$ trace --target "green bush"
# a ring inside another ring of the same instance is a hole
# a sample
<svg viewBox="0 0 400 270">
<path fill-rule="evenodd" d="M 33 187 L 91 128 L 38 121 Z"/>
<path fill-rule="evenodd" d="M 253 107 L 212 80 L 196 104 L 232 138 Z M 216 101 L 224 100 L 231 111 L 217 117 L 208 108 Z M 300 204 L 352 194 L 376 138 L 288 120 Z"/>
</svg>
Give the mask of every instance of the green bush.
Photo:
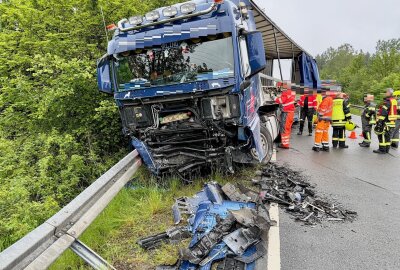
<svg viewBox="0 0 400 270">
<path fill-rule="evenodd" d="M 150 1 L 128 0 L 102 1 L 92 0 L 13 0 L 0 3 L 0 215 L 0 250 L 4 249 L 44 221 L 72 199 L 117 161 L 126 154 L 128 147 L 127 140 L 123 138 L 118 111 L 113 98 L 98 92 L 96 82 L 96 60 L 106 52 L 107 43 L 100 8 L 102 6 L 107 24 L 116 22 L 122 18 L 143 13 L 158 6 L 167 5 L 170 1 L 160 0 Z"/>
</svg>

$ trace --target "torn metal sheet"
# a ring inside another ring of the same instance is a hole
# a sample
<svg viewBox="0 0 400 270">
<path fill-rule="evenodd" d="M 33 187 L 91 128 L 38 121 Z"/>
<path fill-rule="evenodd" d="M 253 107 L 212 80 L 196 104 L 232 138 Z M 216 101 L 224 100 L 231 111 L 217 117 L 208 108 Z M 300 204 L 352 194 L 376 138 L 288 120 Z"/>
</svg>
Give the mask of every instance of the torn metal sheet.
<svg viewBox="0 0 400 270">
<path fill-rule="evenodd" d="M 217 217 L 217 223 L 215 227 L 207 234 L 203 235 L 196 244 L 191 247 L 187 249 L 181 250 L 181 258 L 195 264 L 198 264 L 208 255 L 215 245 L 219 243 L 227 232 L 231 230 L 231 229 L 235 223 L 235 219 L 232 215 L 228 215 L 225 219 L 220 219 L 222 218 Z"/>
<path fill-rule="evenodd" d="M 184 197 L 176 199 L 175 203 L 172 208 L 173 212 L 174 223 L 178 224 L 183 220 L 184 216 L 191 216 L 196 213 L 200 203 L 209 201 L 209 202 L 217 204 L 222 204 L 223 200 L 221 188 L 217 183 L 213 182 L 205 185 L 204 189 L 200 192 L 198 192 L 195 196 L 191 197 Z"/>
<path fill-rule="evenodd" d="M 246 250 L 248 248 L 252 245 L 260 241 L 261 235 L 261 229 L 256 226 L 252 226 L 254 227 L 246 228 L 241 228 L 224 237 L 223 240 L 227 245 L 233 252 L 234 253 L 238 255 L 242 255 Z"/>
<path fill-rule="evenodd" d="M 236 259 L 234 260 L 240 261 L 246 264 L 250 264 L 263 257 L 266 256 L 267 252 L 267 251 L 262 242 L 259 242 L 258 244 L 249 248 L 243 255 L 234 257 Z"/>
</svg>

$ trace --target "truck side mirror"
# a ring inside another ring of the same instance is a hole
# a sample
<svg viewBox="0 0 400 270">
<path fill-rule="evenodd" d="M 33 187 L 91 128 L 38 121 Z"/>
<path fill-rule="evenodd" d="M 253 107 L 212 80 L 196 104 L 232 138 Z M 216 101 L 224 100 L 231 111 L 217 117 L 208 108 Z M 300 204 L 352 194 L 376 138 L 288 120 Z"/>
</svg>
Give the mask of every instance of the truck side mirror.
<svg viewBox="0 0 400 270">
<path fill-rule="evenodd" d="M 254 32 L 246 32 L 245 34 L 247 42 L 248 54 L 251 71 L 250 72 L 250 77 L 265 69 L 266 65 L 267 65 L 263 39 L 261 32 L 256 31 Z"/>
<path fill-rule="evenodd" d="M 107 56 L 103 56 L 102 58 L 97 61 L 97 78 L 98 88 L 100 92 L 103 92 L 108 94 L 112 94 L 113 92 L 112 82 L 111 77 L 110 58 Z"/>
</svg>

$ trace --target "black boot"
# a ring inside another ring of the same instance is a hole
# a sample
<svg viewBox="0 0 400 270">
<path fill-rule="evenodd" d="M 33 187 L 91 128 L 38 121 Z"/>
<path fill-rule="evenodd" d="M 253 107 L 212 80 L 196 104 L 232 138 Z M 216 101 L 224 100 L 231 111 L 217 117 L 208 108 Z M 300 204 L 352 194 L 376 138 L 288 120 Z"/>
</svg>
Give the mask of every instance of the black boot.
<svg viewBox="0 0 400 270">
<path fill-rule="evenodd" d="M 330 150 L 329 146 L 323 146 L 322 151 L 327 152 L 331 151 Z"/>
<path fill-rule="evenodd" d="M 366 147 L 366 148 L 370 147 L 370 143 L 364 142 L 364 140 L 362 143 L 359 143 L 360 148 L 361 147 Z"/>
<path fill-rule="evenodd" d="M 350 147 L 344 143 L 346 142 L 343 141 L 340 141 L 339 144 L 339 148 L 342 149 L 346 149 Z"/>
<path fill-rule="evenodd" d="M 399 146 L 397 145 L 399 144 L 393 143 L 391 145 L 392 148 L 398 149 Z"/>
<path fill-rule="evenodd" d="M 315 146 L 311 149 L 316 152 L 320 152 L 321 148 Z"/>
<path fill-rule="evenodd" d="M 332 144 L 333 144 L 333 148 L 337 148 L 338 146 L 338 142 L 337 141 L 333 141 Z"/>
<path fill-rule="evenodd" d="M 373 153 L 382 154 L 386 154 L 386 149 L 381 148 L 383 147 L 378 147 L 380 148 L 376 150 L 373 150 Z"/>
<path fill-rule="evenodd" d="M 389 145 L 387 146 L 386 147 L 386 153 L 389 153 L 391 146 Z"/>
<path fill-rule="evenodd" d="M 300 131 L 296 134 L 298 135 L 302 135 L 302 133 L 304 132 Z"/>
</svg>

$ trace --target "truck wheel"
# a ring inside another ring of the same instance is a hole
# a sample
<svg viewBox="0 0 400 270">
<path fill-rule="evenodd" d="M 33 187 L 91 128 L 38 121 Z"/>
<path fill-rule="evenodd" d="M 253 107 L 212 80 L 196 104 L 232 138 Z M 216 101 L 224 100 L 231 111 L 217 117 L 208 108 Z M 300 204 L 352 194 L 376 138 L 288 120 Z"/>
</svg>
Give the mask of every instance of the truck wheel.
<svg viewBox="0 0 400 270">
<path fill-rule="evenodd" d="M 264 159 L 262 160 L 261 164 L 266 164 L 271 160 L 273 152 L 273 142 L 272 137 L 268 129 L 262 124 L 261 123 L 260 130 L 260 137 L 262 146 L 266 155 Z M 250 153 L 254 160 L 258 162 L 258 154 L 255 148 L 250 149 Z"/>
</svg>

